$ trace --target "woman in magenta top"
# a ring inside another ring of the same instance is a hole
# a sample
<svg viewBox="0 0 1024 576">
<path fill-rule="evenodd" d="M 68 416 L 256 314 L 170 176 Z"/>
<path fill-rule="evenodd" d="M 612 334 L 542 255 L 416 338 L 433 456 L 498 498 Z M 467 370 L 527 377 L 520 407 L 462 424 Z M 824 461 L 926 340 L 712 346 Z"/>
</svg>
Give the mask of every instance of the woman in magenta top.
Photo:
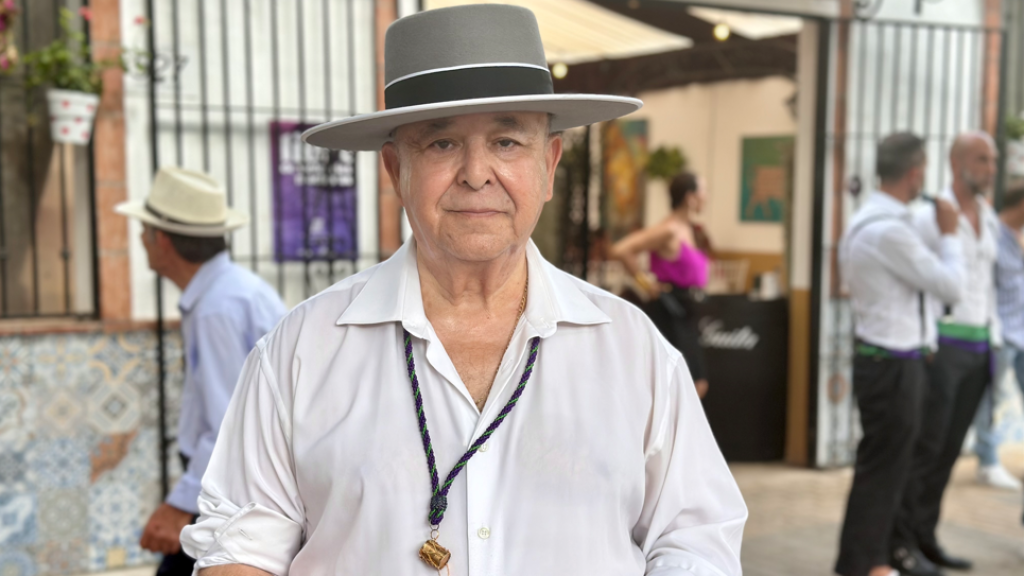
<svg viewBox="0 0 1024 576">
<path fill-rule="evenodd" d="M 696 304 L 703 299 L 708 276 L 710 243 L 700 227 L 691 218 L 701 212 L 706 196 L 701 180 L 692 173 L 684 172 L 674 178 L 669 187 L 672 211 L 664 220 L 653 226 L 628 235 L 612 247 L 612 256 L 622 261 L 628 271 L 653 300 L 645 309 L 663 335 L 681 352 L 687 364 L 699 395 L 703 397 L 708 387 L 696 313 Z M 650 252 L 650 273 L 654 275 L 656 282 L 650 282 L 639 267 L 638 257 L 641 252 Z"/>
</svg>

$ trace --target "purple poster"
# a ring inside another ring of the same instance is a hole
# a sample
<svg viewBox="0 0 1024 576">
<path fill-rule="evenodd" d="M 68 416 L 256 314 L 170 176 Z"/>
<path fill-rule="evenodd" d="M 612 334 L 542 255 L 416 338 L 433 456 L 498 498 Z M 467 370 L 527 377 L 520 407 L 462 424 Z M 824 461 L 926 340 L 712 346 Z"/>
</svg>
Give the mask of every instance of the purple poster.
<svg viewBox="0 0 1024 576">
<path fill-rule="evenodd" d="M 357 258 L 356 225 L 356 181 L 355 156 L 354 152 L 330 150 L 305 144 L 301 139 L 302 132 L 315 125 L 284 121 L 273 121 L 270 125 L 271 140 L 274 231 L 274 253 L 277 261 L 351 259 Z"/>
</svg>

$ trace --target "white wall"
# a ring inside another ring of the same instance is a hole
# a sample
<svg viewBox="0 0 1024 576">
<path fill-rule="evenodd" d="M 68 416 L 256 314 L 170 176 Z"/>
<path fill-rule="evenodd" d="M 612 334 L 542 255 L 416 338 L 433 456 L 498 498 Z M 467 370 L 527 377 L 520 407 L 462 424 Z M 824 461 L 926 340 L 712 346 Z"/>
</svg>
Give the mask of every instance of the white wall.
<svg viewBox="0 0 1024 576">
<path fill-rule="evenodd" d="M 796 90 L 793 81 L 782 76 L 755 80 L 740 80 L 688 86 L 642 93 L 639 97 L 645 106 L 628 118 L 647 118 L 650 151 L 663 145 L 680 147 L 688 159 L 688 169 L 705 178 L 708 191 L 708 201 L 703 219 L 716 250 L 764 253 L 782 253 L 784 249 L 784 231 L 782 223 L 753 223 L 740 221 L 741 146 L 743 137 L 796 135 L 796 123 L 786 103 Z M 659 181 L 648 184 L 645 220 L 650 224 L 664 217 L 670 211 L 666 185 Z"/>
<path fill-rule="evenodd" d="M 236 260 L 247 263 L 253 252 L 265 259 L 257 264 L 259 273 L 274 285 L 283 284 L 284 301 L 293 306 L 305 296 L 303 264 L 286 263 L 279 278 L 277 264 L 264 258 L 273 254 L 271 172 L 269 124 L 272 119 L 326 122 L 328 104 L 331 119 L 375 110 L 373 0 L 301 1 L 302 22 L 295 2 L 278 2 L 276 14 L 271 14 L 271 3 L 224 0 L 229 22 L 224 28 L 220 2 L 183 1 L 157 2 L 154 23 L 157 55 L 169 57 L 173 54 L 173 6 L 177 4 L 179 54 L 185 59 L 180 75 L 183 166 L 194 169 L 204 169 L 203 139 L 201 133 L 201 55 L 205 53 L 209 171 L 224 183 L 231 174 L 234 208 L 253 214 L 255 223 L 231 235 Z M 128 74 L 125 83 L 126 148 L 128 197 L 142 199 L 148 192 L 152 174 L 148 84 L 144 76 Z M 361 268 L 376 262 L 377 243 L 377 158 L 374 152 L 361 152 L 357 158 L 358 246 L 362 257 L 356 267 Z M 141 227 L 133 221 L 129 230 L 133 319 L 155 318 L 154 278 L 138 237 Z M 174 84 L 170 68 L 157 88 L 160 165 L 176 164 L 175 112 L 173 108 Z M 145 0 L 121 0 L 122 39 L 125 46 L 146 49 L 145 28 L 134 24 L 135 17 L 145 14 Z M 244 27 L 245 4 L 250 5 L 253 126 L 253 140 L 248 137 L 247 93 Z M 165 315 L 177 317 L 177 291 L 167 281 L 165 295 Z M 350 44 L 347 32 L 350 3 L 355 33 L 351 44 L 356 65 L 351 71 L 347 69 Z M 277 25 L 277 96 L 275 113 L 272 22 Z M 205 50 L 200 50 L 199 15 L 205 19 Z M 313 290 L 324 288 L 330 281 L 320 274 Z M 304 79 L 300 79 L 299 48 L 303 49 Z M 325 72 L 325 54 L 330 56 L 330 78 Z M 300 119 L 300 96 L 308 112 Z M 227 42 L 228 66 L 223 55 L 223 42 Z M 350 90 L 349 77 L 355 77 L 355 90 Z M 329 13 L 326 20 L 321 8 L 326 4 Z M 339 274 L 351 272 L 338 265 Z M 248 161 L 251 144 L 254 162 Z"/>
</svg>

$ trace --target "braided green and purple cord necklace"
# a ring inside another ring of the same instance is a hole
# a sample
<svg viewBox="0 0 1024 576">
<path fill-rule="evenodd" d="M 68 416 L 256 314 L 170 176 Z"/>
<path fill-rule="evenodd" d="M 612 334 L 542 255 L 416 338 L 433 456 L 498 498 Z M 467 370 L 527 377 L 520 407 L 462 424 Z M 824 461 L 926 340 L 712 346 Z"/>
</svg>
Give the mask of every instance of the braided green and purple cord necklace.
<svg viewBox="0 0 1024 576">
<path fill-rule="evenodd" d="M 447 496 L 452 484 L 461 471 L 508 416 L 519 400 L 532 373 L 537 360 L 540 338 L 535 336 L 530 343 L 530 350 L 527 364 L 517 387 L 509 400 L 494 420 L 461 457 L 446 478 L 444 483 L 440 485 L 420 389 L 415 367 L 410 333 L 403 330 L 407 368 L 411 383 L 423 446 L 431 479 L 432 493 L 428 517 L 432 530 L 432 536 L 423 546 L 420 551 L 420 558 L 438 570 L 446 566 L 450 557 L 450 552 L 437 543 L 438 529 L 443 519 L 447 506 Z"/>
</svg>

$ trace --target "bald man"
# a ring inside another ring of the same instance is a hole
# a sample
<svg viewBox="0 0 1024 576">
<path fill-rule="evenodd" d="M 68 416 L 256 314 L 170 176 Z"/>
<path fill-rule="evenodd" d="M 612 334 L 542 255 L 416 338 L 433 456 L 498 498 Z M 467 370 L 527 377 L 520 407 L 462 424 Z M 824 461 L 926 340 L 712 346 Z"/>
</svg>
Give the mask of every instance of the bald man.
<svg viewBox="0 0 1024 576">
<path fill-rule="evenodd" d="M 908 573 L 898 562 L 916 547 L 937 566 L 963 570 L 970 569 L 972 562 L 948 555 L 937 542 L 936 533 L 943 493 L 983 394 L 992 377 L 992 350 L 1002 344 L 994 280 L 994 271 L 999 233 L 999 221 L 987 198 L 995 179 L 997 154 L 992 137 L 979 131 L 957 136 L 950 150 L 951 186 L 940 193 L 940 197 L 952 203 L 960 212 L 956 236 L 962 244 L 965 272 L 960 301 L 950 308 L 933 298 L 929 304 L 939 317 L 937 351 L 927 368 L 929 385 L 924 416 L 901 516 L 897 522 L 894 565 Z M 927 244 L 937 252 L 941 235 L 936 225 L 934 204 L 916 214 L 915 224 Z"/>
</svg>

